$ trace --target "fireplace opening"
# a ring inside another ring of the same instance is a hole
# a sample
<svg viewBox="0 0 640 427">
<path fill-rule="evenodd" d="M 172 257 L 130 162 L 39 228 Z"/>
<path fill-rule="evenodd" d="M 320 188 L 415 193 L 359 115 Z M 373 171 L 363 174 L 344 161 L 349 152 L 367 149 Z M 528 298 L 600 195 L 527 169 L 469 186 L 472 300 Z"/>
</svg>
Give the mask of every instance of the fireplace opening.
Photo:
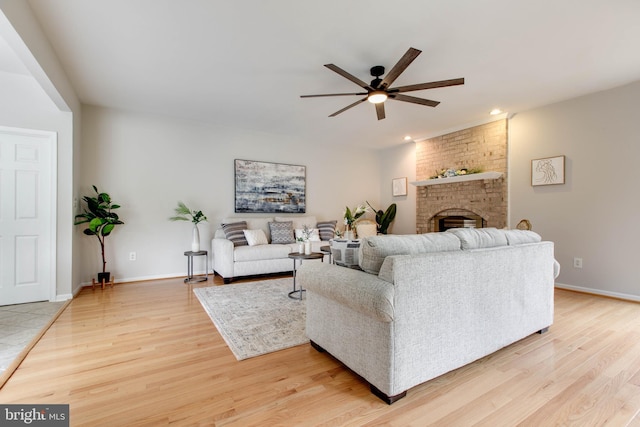
<svg viewBox="0 0 640 427">
<path fill-rule="evenodd" d="M 445 231 L 452 228 L 481 228 L 485 227 L 485 222 L 483 218 L 477 215 L 470 215 L 438 215 L 433 217 L 433 227 L 435 232 Z"/>
</svg>

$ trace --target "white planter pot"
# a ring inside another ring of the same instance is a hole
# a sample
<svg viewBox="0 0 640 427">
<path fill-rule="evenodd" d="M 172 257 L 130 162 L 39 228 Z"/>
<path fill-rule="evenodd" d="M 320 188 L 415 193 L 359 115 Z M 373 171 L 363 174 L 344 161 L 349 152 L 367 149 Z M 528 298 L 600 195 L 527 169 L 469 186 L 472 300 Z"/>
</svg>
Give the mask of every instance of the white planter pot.
<svg viewBox="0 0 640 427">
<path fill-rule="evenodd" d="M 199 252 L 200 250 L 200 242 L 199 231 L 197 225 L 198 224 L 194 224 L 192 235 L 192 246 L 191 248 L 192 252 Z"/>
</svg>

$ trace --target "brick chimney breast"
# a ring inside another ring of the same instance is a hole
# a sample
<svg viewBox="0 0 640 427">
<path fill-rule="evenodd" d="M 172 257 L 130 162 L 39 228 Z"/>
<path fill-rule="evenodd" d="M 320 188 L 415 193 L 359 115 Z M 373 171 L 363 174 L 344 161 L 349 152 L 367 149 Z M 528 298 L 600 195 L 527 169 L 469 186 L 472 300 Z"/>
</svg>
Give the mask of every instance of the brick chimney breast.
<svg viewBox="0 0 640 427">
<path fill-rule="evenodd" d="M 417 187 L 416 231 L 419 233 L 436 231 L 435 216 L 463 216 L 476 219 L 481 218 L 480 224 L 487 227 L 505 228 L 507 224 L 507 163 L 508 123 L 506 119 L 495 121 L 416 143 L 416 176 L 418 181 L 427 180 L 443 169 L 479 169 L 483 172 L 493 171 L 503 173 L 501 178 L 448 183 Z"/>
</svg>

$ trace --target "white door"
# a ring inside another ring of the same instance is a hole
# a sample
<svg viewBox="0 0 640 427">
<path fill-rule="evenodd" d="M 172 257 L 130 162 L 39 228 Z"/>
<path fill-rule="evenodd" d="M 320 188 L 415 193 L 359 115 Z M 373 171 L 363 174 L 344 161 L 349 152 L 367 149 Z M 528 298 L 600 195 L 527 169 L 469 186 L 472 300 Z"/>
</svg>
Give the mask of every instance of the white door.
<svg viewBox="0 0 640 427">
<path fill-rule="evenodd" d="M 56 139 L 55 134 L 42 132 L 0 128 L 0 305 L 4 305 L 55 299 L 55 277 L 52 273 L 54 269 L 55 249 L 55 208 L 55 168 L 54 164 Z"/>
</svg>

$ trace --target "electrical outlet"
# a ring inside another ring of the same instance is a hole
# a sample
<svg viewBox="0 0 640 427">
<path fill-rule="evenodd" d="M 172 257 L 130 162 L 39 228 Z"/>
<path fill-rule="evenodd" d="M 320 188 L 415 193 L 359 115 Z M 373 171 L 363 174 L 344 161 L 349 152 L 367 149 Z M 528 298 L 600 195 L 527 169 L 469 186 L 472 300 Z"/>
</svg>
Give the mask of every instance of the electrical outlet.
<svg viewBox="0 0 640 427">
<path fill-rule="evenodd" d="M 136 252 L 130 252 L 129 255 L 129 260 L 132 261 L 136 261 L 137 257 L 137 256 Z"/>
<path fill-rule="evenodd" d="M 573 264 L 574 268 L 578 268 L 581 269 L 583 266 L 583 262 L 582 258 L 577 258 L 577 256 L 574 260 Z"/>
</svg>

